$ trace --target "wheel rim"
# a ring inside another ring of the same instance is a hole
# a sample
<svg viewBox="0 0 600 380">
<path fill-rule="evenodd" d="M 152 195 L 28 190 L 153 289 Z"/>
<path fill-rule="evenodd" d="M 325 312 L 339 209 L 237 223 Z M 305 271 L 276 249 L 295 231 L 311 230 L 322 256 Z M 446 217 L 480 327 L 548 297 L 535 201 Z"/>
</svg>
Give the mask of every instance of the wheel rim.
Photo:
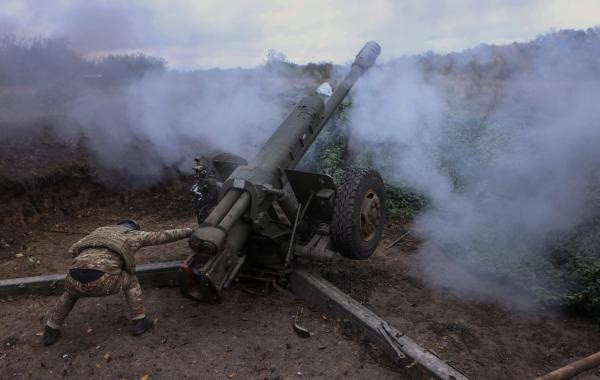
<svg viewBox="0 0 600 380">
<path fill-rule="evenodd" d="M 361 235 L 364 241 L 370 241 L 375 235 L 381 219 L 381 203 L 377 194 L 373 189 L 369 189 L 364 195 L 361 207 L 360 220 L 360 225 Z"/>
</svg>

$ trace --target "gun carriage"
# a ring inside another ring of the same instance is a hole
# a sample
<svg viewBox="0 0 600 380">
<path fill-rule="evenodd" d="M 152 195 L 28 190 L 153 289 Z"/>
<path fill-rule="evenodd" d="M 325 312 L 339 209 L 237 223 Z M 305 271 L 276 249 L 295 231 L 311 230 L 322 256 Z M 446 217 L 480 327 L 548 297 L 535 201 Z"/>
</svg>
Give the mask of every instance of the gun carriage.
<svg viewBox="0 0 600 380">
<path fill-rule="evenodd" d="M 352 169 L 340 186 L 336 187 L 331 177 L 325 175 L 301 171 L 295 168 L 359 77 L 374 64 L 381 50 L 376 42 L 368 42 L 357 55 L 349 72 L 328 98 L 315 94 L 304 97 L 282 123 L 250 162 L 238 156 L 227 154 L 197 158 L 195 168 L 197 180 L 192 189 L 199 226 L 188 242 L 194 253 L 182 265 L 184 277 L 182 290 L 185 295 L 213 303 L 221 302 L 222 293 L 238 275 L 252 276 L 252 272 L 281 279 L 290 273 L 293 265 L 298 259 L 315 260 L 329 260 L 338 253 L 349 259 L 362 260 L 371 256 L 380 239 L 384 221 L 384 185 L 380 174 L 372 169 Z"/>
</svg>

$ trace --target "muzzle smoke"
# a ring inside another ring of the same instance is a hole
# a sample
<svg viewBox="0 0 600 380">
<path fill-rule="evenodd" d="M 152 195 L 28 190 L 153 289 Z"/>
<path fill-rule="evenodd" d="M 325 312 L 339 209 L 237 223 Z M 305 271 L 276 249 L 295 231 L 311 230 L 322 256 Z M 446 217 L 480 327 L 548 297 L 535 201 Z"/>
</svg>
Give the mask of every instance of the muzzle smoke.
<svg viewBox="0 0 600 380">
<path fill-rule="evenodd" d="M 50 136 L 70 146 L 79 146 L 92 155 L 94 168 L 104 181 L 125 186 L 143 186 L 155 183 L 178 170 L 190 173 L 194 155 L 226 151 L 250 157 L 277 126 L 297 90 L 292 86 L 302 87 L 307 84 L 297 75 L 293 78 L 284 72 L 287 66 L 284 62 L 270 60 L 265 65 L 252 69 L 209 70 L 188 72 L 167 70 L 163 60 L 141 55 L 111 56 L 94 61 L 85 60 L 62 40 L 43 40 L 21 41 L 6 37 L 0 44 L 0 145 L 21 144 L 26 135 L 31 146 Z"/>
<path fill-rule="evenodd" d="M 532 292 L 542 289 L 559 289 L 564 283 L 549 283 L 548 243 L 599 212 L 588 207 L 590 198 L 599 187 L 600 159 L 600 110 L 597 104 L 600 97 L 600 37 L 598 28 L 583 32 L 561 32 L 541 37 L 530 43 L 498 47 L 480 46 L 462 53 L 443 56 L 430 54 L 421 57 L 400 59 L 375 69 L 358 84 L 351 116 L 352 140 L 355 149 L 368 149 L 374 154 L 373 163 L 388 175 L 388 181 L 415 189 L 428 197 L 432 206 L 417 219 L 415 228 L 427 241 L 419 254 L 420 264 L 433 282 L 463 292 L 498 297 L 498 289 L 487 289 L 454 268 L 469 268 L 484 275 L 493 273 Z"/>
</svg>

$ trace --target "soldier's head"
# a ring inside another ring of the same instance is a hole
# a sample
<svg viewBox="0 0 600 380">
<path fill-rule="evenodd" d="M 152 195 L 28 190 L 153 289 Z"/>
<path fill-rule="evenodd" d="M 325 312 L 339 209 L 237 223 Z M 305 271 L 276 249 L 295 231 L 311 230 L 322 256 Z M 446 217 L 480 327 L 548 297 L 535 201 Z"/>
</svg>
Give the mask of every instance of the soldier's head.
<svg viewBox="0 0 600 380">
<path fill-rule="evenodd" d="M 118 225 L 126 227 L 132 230 L 140 230 L 140 226 L 139 223 L 134 220 L 130 219 L 126 219 L 118 223 Z"/>
</svg>

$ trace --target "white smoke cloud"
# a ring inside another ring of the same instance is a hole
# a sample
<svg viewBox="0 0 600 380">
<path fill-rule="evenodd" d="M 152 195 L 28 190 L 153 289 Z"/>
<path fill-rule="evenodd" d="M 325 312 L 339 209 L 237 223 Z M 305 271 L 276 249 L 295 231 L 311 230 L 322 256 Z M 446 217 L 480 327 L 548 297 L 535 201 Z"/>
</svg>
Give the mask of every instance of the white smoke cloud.
<svg viewBox="0 0 600 380">
<path fill-rule="evenodd" d="M 9 39 L 0 41 L 0 144 L 21 145 L 22 154 L 40 156 L 33 149 L 45 149 L 41 140 L 52 136 L 74 148 L 81 147 L 92 156 L 92 166 L 103 181 L 124 186 L 144 186 L 156 183 L 179 170 L 190 174 L 195 155 L 221 151 L 234 153 L 250 158 L 279 124 L 291 106 L 290 97 L 302 92 L 307 83 L 305 78 L 298 78 L 301 71 L 282 73 L 289 65 L 275 61 L 257 68 L 184 72 L 165 70 L 158 59 L 142 56 L 112 57 L 96 62 L 87 61 L 68 48 L 64 41 L 36 40 L 29 42 Z M 40 158 L 41 167 L 49 166 Z"/>
<path fill-rule="evenodd" d="M 184 172 L 190 172 L 193 156 L 218 151 L 235 153 L 250 158 L 282 118 L 283 107 L 282 92 L 290 89 L 286 86 L 276 90 L 261 84 L 270 78 L 276 80 L 276 74 L 260 68 L 251 71 L 247 70 L 197 74 L 157 73 L 144 76 L 141 80 L 110 90 L 103 89 L 99 91 L 93 88 L 84 90 L 67 105 L 67 114 L 74 122 L 76 133 L 83 137 L 102 166 L 127 175 L 133 184 L 155 183 L 176 166 Z"/>
<path fill-rule="evenodd" d="M 459 55 L 447 56 L 446 67 L 452 75 L 443 76 L 438 68 L 425 75 L 417 59 L 408 59 L 376 68 L 358 83 L 355 95 L 355 105 L 350 114 L 353 146 L 376 151 L 373 161 L 386 174 L 389 181 L 411 187 L 427 196 L 433 204 L 416 220 L 415 227 L 427 240 L 419 255 L 420 266 L 434 283 L 460 291 L 495 298 L 499 296 L 497 288 L 486 288 L 455 268 L 461 267 L 484 273 L 499 273 L 513 283 L 532 291 L 559 284 L 549 284 L 542 274 L 548 261 L 543 260 L 549 239 L 574 227 L 587 216 L 586 202 L 594 176 L 600 173 L 600 109 L 596 106 L 600 95 L 600 73 L 597 69 L 600 46 L 597 29 L 583 32 L 545 36 L 521 48 L 532 56 L 523 55 L 515 45 L 504 48 L 504 56 L 510 64 L 523 64 L 527 67 L 508 70 L 502 80 L 493 77 L 500 72 L 480 72 L 467 70 L 471 66 L 496 68 L 502 66 L 497 53 L 484 46 Z M 506 273 L 506 268 L 519 268 L 519 272 Z"/>
</svg>

